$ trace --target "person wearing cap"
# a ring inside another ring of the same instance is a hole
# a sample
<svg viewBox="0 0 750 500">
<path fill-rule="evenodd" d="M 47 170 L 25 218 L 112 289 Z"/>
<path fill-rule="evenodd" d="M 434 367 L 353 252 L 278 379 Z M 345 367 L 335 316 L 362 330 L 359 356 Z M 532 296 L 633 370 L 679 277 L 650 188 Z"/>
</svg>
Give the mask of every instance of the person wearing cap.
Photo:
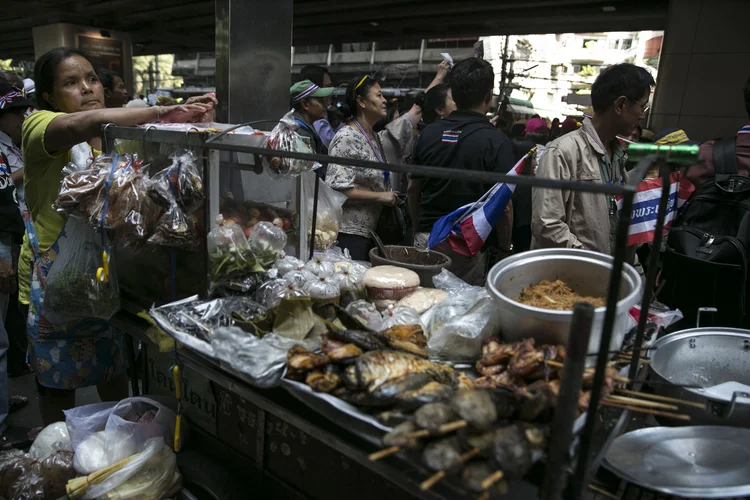
<svg viewBox="0 0 750 500">
<path fill-rule="evenodd" d="M 558 138 L 547 145 L 536 172 L 537 177 L 558 180 L 566 180 L 593 183 L 624 184 L 627 155 L 616 136 L 628 136 L 646 113 L 654 79 L 646 69 L 627 63 L 612 65 L 598 76 L 592 87 L 591 97 L 594 113 L 592 118 L 585 118 L 581 127 Z M 532 248 L 567 248 L 584 249 L 610 254 L 614 251 L 614 236 L 618 213 L 615 196 L 606 194 L 544 188 L 532 188 Z"/>
<path fill-rule="evenodd" d="M 10 411 L 14 409 L 8 391 L 8 376 L 7 369 L 10 332 L 6 328 L 6 321 L 10 307 L 17 308 L 17 301 L 11 300 L 17 293 L 17 270 L 14 257 L 14 248 L 20 246 L 24 233 L 24 225 L 18 203 L 16 185 L 22 182 L 22 167 L 20 146 L 21 140 L 21 129 L 26 111 L 31 104 L 24 95 L 22 90 L 3 80 L 0 84 L 0 436 L 3 443 L 15 444 L 23 440 L 23 433 L 18 429 L 10 429 L 4 422 Z M 23 406 L 28 401 L 23 398 L 14 397 L 17 401 L 16 406 Z M 12 166 L 18 167 L 14 173 Z"/>
<path fill-rule="evenodd" d="M 291 105 L 294 110 L 294 117 L 299 126 L 297 133 L 310 139 L 311 145 L 314 152 L 320 154 L 328 154 L 328 149 L 312 125 L 319 120 L 327 118 L 328 114 L 328 109 L 334 89 L 330 87 L 326 88 L 320 87 L 309 80 L 304 80 L 293 85 L 290 89 L 290 93 Z"/>
</svg>

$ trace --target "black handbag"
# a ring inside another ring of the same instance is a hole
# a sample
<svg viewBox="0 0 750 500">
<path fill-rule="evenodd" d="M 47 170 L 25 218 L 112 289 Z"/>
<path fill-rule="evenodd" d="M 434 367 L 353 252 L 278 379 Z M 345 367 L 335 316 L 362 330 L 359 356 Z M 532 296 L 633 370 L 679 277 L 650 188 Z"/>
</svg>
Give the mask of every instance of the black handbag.
<svg viewBox="0 0 750 500">
<path fill-rule="evenodd" d="M 392 207 L 388 206 L 384 207 L 382 211 L 377 225 L 376 232 L 379 237 L 385 245 L 404 245 L 406 238 L 408 213 L 406 200 L 400 197 L 399 198 L 397 205 Z"/>
</svg>

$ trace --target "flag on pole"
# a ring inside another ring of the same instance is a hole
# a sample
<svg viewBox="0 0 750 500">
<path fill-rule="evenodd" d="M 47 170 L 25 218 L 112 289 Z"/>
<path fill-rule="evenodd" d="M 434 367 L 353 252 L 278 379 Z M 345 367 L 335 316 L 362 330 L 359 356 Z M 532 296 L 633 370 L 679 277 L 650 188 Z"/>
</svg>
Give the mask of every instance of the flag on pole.
<svg viewBox="0 0 750 500">
<path fill-rule="evenodd" d="M 628 234 L 627 245 L 630 246 L 652 242 L 654 237 L 662 188 L 662 177 L 644 180 L 638 186 L 633 201 L 633 207 Z M 694 185 L 689 181 L 683 178 L 679 172 L 673 172 L 670 177 L 670 190 L 664 222 L 664 229 L 669 228 L 676 217 L 678 211 L 684 204 L 695 189 Z M 622 211 L 623 197 L 619 194 L 616 198 L 618 209 Z"/>
<path fill-rule="evenodd" d="M 433 226 L 428 242 L 428 248 L 432 249 L 447 239 L 453 251 L 461 255 L 471 257 L 479 252 L 489 236 L 492 230 L 499 221 L 512 197 L 515 188 L 514 184 L 499 183 L 495 185 L 476 202 L 462 206 L 453 212 L 439 219 Z M 513 176 L 520 175 L 529 156 L 537 150 L 533 150 L 520 160 L 507 174 Z"/>
</svg>

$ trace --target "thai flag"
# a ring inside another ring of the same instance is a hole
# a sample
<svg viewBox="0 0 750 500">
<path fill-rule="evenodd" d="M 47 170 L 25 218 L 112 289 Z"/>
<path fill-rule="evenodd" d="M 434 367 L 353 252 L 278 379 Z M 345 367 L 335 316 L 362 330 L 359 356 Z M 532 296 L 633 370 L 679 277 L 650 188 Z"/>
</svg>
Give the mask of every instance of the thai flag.
<svg viewBox="0 0 750 500">
<path fill-rule="evenodd" d="M 450 143 L 455 144 L 458 142 L 461 131 L 445 131 L 443 132 L 442 141 L 444 143 Z"/>
<path fill-rule="evenodd" d="M 646 179 L 638 185 L 634 198 L 627 243 L 628 246 L 652 242 L 654 237 L 662 188 L 662 178 L 658 177 L 653 179 Z M 680 172 L 672 172 L 670 179 L 670 191 L 664 224 L 665 234 L 667 228 L 671 226 L 679 210 L 695 189 L 694 185 L 687 180 L 682 178 Z M 618 208 L 621 212 L 623 200 L 622 196 L 616 196 Z"/>
<path fill-rule="evenodd" d="M 477 202 L 463 206 L 435 222 L 428 241 L 428 248 L 432 249 L 447 239 L 453 251 L 461 255 L 469 257 L 477 254 L 481 249 L 495 226 L 502 216 L 508 204 L 515 189 L 515 184 L 498 183 L 480 198 Z M 521 174 L 529 155 L 527 154 L 509 171 L 508 175 L 516 176 Z"/>
</svg>

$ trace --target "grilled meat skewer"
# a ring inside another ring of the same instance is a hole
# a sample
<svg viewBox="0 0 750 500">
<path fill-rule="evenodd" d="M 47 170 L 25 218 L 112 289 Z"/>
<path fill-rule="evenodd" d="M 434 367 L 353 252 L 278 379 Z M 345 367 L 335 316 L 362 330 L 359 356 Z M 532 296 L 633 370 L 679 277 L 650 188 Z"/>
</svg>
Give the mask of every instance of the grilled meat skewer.
<svg viewBox="0 0 750 500">
<path fill-rule="evenodd" d="M 532 468 L 532 454 L 531 445 L 527 439 L 523 430 L 518 426 L 512 425 L 499 429 L 493 442 L 492 453 L 492 457 L 495 464 L 499 469 L 503 470 L 508 477 L 517 478 L 523 477 Z"/>
<path fill-rule="evenodd" d="M 458 415 L 449 404 L 441 402 L 426 404 L 417 410 L 414 415 L 416 424 L 419 428 L 424 429 L 432 433 L 436 433 L 442 425 L 452 422 L 458 419 Z"/>
<path fill-rule="evenodd" d="M 480 430 L 489 429 L 498 420 L 498 414 L 494 403 L 488 391 L 479 389 L 477 390 L 461 390 L 457 392 L 451 402 L 453 408 L 460 417 L 468 422 L 471 427 Z"/>
</svg>

